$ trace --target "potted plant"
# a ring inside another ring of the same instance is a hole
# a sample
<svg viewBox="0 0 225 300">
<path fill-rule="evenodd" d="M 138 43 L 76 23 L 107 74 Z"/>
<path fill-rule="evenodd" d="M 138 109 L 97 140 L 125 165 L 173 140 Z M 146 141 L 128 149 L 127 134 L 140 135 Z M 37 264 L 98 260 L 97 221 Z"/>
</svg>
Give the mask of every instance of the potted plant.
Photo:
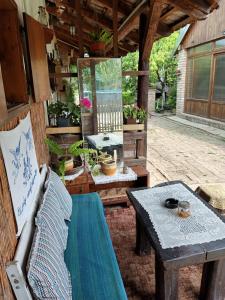
<svg viewBox="0 0 225 300">
<path fill-rule="evenodd" d="M 46 137 L 45 142 L 48 147 L 50 152 L 53 154 L 52 159 L 52 164 L 53 166 L 61 177 L 64 178 L 65 174 L 67 173 L 71 173 L 72 170 L 74 175 L 78 169 L 79 171 L 80 169 L 83 164 L 81 157 L 82 155 L 83 159 L 87 159 L 87 161 L 91 154 L 95 154 L 98 152 L 97 151 L 93 149 L 83 148 L 84 140 L 81 140 L 76 142 L 72 144 L 67 148 L 62 147 L 53 140 Z"/>
<path fill-rule="evenodd" d="M 140 108 L 137 110 L 137 119 L 139 124 L 143 124 L 147 118 L 148 115 L 146 111 L 144 110 L 146 109 Z"/>
<path fill-rule="evenodd" d="M 98 29 L 94 31 L 89 34 L 92 41 L 92 43 L 90 46 L 90 50 L 92 55 L 100 56 L 105 55 L 105 48 L 108 43 L 109 43 L 111 36 L 109 32 L 103 29 L 99 28 L 96 28 Z"/>
<path fill-rule="evenodd" d="M 67 127 L 73 125 L 79 125 L 80 123 L 80 106 L 76 105 L 76 104 L 71 102 L 65 103 L 58 101 L 54 103 L 51 103 L 48 107 L 48 113 L 49 117 L 52 121 L 52 118 L 58 127 Z"/>
<path fill-rule="evenodd" d="M 136 124 L 137 114 L 137 110 L 134 106 L 130 105 L 127 105 L 123 107 L 123 111 L 124 123 L 127 124 Z"/>
</svg>

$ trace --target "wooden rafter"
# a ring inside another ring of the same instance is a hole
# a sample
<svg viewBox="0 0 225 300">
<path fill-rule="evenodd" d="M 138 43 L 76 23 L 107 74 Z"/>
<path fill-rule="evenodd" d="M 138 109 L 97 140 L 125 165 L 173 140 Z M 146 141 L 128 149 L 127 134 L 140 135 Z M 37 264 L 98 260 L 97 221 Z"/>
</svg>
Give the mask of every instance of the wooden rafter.
<svg viewBox="0 0 225 300">
<path fill-rule="evenodd" d="M 191 1 L 185 0 L 187 1 L 181 0 L 167 0 L 167 4 L 168 3 L 178 8 L 179 8 L 179 10 L 183 12 L 189 16 L 191 16 L 195 18 L 196 19 L 205 19 L 207 14 L 207 12 L 203 12 L 199 7 L 197 9 L 196 6 L 194 3 L 196 1 Z"/>
<path fill-rule="evenodd" d="M 120 26 L 118 30 L 118 41 L 122 40 L 125 36 L 126 36 L 137 26 L 138 22 L 138 18 L 141 13 L 147 6 L 147 2 L 146 0 L 142 0 L 135 8 L 131 13 L 124 21 Z M 112 41 L 107 47 L 107 51 L 111 50 L 113 46 L 113 45 Z"/>
<path fill-rule="evenodd" d="M 153 3 L 153 0 L 150 4 L 150 8 L 147 20 L 147 24 L 146 29 L 144 40 L 145 42 L 143 46 L 142 53 L 142 60 L 148 60 L 152 47 L 159 22 L 162 8 L 161 5 L 161 1 L 155 0 Z"/>
</svg>

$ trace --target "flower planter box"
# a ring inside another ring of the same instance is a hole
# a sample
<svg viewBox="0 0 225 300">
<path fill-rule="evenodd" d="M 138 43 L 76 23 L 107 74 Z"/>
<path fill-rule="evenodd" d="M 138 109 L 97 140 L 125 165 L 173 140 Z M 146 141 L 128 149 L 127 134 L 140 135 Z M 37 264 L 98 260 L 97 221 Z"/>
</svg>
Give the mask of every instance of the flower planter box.
<svg viewBox="0 0 225 300">
<path fill-rule="evenodd" d="M 72 127 L 48 127 L 46 128 L 46 132 L 47 136 L 49 134 L 68 134 L 66 133 L 75 134 L 80 134 L 81 132 L 81 127 L 79 126 L 74 126 Z"/>
<path fill-rule="evenodd" d="M 123 130 L 126 131 L 137 131 L 144 130 L 144 124 L 124 124 L 123 126 Z"/>
</svg>

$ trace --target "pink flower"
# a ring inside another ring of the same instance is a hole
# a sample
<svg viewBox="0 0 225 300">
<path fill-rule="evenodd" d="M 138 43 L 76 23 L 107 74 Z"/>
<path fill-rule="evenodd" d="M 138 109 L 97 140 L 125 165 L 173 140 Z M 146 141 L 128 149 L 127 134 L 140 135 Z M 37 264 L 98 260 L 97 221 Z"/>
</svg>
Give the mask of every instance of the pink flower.
<svg viewBox="0 0 225 300">
<path fill-rule="evenodd" d="M 92 106 L 92 104 L 89 98 L 83 98 L 80 100 L 81 106 L 87 107 L 85 108 L 90 109 Z"/>
</svg>

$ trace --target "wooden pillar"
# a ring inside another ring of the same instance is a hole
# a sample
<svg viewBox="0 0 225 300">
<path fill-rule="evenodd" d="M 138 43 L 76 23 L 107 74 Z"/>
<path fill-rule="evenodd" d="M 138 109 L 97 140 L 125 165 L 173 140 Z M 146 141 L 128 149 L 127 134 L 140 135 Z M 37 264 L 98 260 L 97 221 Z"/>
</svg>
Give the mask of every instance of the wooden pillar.
<svg viewBox="0 0 225 300">
<path fill-rule="evenodd" d="M 92 100 L 93 116 L 93 122 L 94 134 L 98 134 L 97 114 L 97 100 L 96 91 L 95 68 L 95 61 L 90 60 L 92 61 L 90 61 L 91 79 L 92 96 Z"/>
<path fill-rule="evenodd" d="M 113 49 L 114 57 L 118 57 L 118 0 L 113 0 Z"/>
<path fill-rule="evenodd" d="M 83 19 L 81 15 L 81 6 L 80 8 L 81 1 L 79 0 L 73 0 L 75 1 L 76 17 L 76 28 L 78 36 L 79 53 L 79 57 L 84 57 L 83 37 L 83 29 L 82 19 Z"/>
<path fill-rule="evenodd" d="M 149 58 L 145 59 L 143 59 L 143 51 L 145 42 L 145 38 L 147 25 L 147 17 L 145 14 L 141 14 L 140 18 L 139 31 L 139 57 L 138 70 L 141 71 L 148 71 L 149 69 Z M 148 104 L 148 100 L 147 102 L 148 96 L 149 77 L 150 76 L 147 75 L 143 76 L 138 76 L 138 91 L 137 96 L 138 94 L 137 101 L 137 105 L 147 110 Z"/>
</svg>

